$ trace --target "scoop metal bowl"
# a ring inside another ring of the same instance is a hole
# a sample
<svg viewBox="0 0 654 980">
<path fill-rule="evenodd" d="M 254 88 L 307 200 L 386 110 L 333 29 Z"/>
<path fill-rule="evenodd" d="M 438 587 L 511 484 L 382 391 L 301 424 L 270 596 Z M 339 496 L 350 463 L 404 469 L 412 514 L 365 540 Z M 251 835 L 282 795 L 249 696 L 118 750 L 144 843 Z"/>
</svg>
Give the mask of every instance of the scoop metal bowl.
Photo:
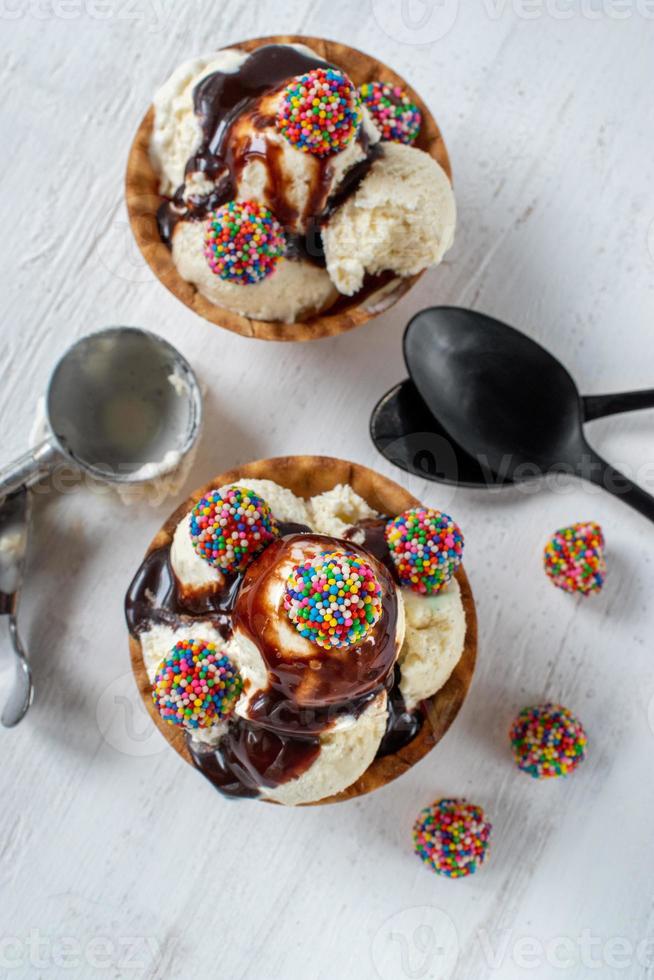
<svg viewBox="0 0 654 980">
<path fill-rule="evenodd" d="M 193 446 L 200 431 L 203 399 L 194 372 L 180 353 L 166 341 L 143 329 L 130 327 L 111 327 L 78 340 L 61 358 L 51 376 L 46 395 L 46 434 L 42 442 L 0 470 L 0 556 L 11 553 L 11 588 L 0 585 L 0 615 L 7 614 L 16 662 L 15 685 L 0 720 L 7 728 L 19 723 L 33 700 L 32 678 L 26 652 L 17 635 L 16 612 L 22 579 L 29 520 L 29 486 L 62 463 L 73 466 L 99 480 L 113 484 L 139 484 L 172 472 Z M 22 548 L 10 551 L 19 539 Z"/>
<path fill-rule="evenodd" d="M 78 340 L 61 358 L 51 376 L 46 395 L 46 422 L 48 433 L 43 441 L 0 471 L 0 497 L 33 483 L 59 463 L 67 462 L 103 481 L 122 484 L 143 482 L 173 470 L 195 442 L 201 422 L 202 402 L 199 386 L 190 365 L 172 345 L 148 331 L 131 327 L 111 327 Z"/>
</svg>

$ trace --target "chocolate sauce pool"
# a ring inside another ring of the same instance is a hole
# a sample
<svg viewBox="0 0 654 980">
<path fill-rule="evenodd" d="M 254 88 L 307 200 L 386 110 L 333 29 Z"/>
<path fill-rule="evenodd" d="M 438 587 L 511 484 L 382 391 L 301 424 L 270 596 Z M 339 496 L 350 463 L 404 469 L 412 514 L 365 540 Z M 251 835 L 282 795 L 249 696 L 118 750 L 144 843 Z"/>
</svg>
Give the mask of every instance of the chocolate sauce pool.
<svg viewBox="0 0 654 980">
<path fill-rule="evenodd" d="M 210 621 L 226 641 L 236 625 L 256 643 L 268 670 L 268 689 L 254 693 L 248 719 L 233 718 L 219 745 L 210 746 L 187 737 L 187 745 L 195 766 L 224 794 L 231 797 L 257 797 L 260 787 L 272 788 L 303 774 L 316 759 L 320 750 L 320 734 L 330 728 L 342 715 L 359 717 L 385 687 L 388 693 L 388 725 L 376 757 L 397 752 L 414 738 L 424 722 L 423 711 L 407 712 L 399 687 L 400 669 L 394 663 L 397 602 L 394 594 L 395 572 L 384 536 L 385 519 L 365 520 L 344 533 L 354 552 L 371 554 L 382 566 L 376 569 L 382 588 L 382 616 L 370 635 L 353 650 L 329 652 L 318 649 L 312 661 L 289 660 L 275 641 L 274 621 L 271 629 L 265 605 L 265 585 L 277 562 L 297 542 L 312 538 L 322 547 L 340 543 L 335 539 L 316 534 L 303 525 L 279 522 L 281 538 L 271 544 L 244 574 L 226 578 L 222 588 L 189 597 L 182 593 L 171 566 L 169 545 L 149 552 L 129 587 L 125 603 L 126 620 L 131 634 L 136 637 L 158 622 L 174 628 L 197 620 Z M 363 534 L 362 546 L 350 541 Z"/>
<path fill-rule="evenodd" d="M 262 114 L 258 109 L 259 98 L 283 86 L 292 78 L 317 68 L 334 67 L 318 57 L 298 50 L 289 45 L 267 45 L 255 50 L 235 72 L 215 72 L 200 81 L 193 91 L 194 110 L 200 124 L 202 139 L 198 150 L 187 162 L 186 175 L 200 172 L 217 184 L 208 195 L 184 199 L 185 185 L 180 186 L 173 197 L 160 206 L 157 216 L 160 237 L 170 248 L 175 227 L 180 221 L 204 220 L 210 212 L 235 198 L 237 182 L 249 161 L 260 158 L 266 169 L 266 197 L 276 217 L 286 230 L 288 259 L 306 259 L 322 267 L 325 263 L 321 229 L 333 212 L 355 192 L 375 161 L 383 152 L 379 143 L 371 147 L 362 125 L 356 138 L 366 156 L 346 172 L 337 191 L 329 198 L 332 175 L 330 158 L 312 157 L 313 173 L 305 213 L 300 216 L 288 196 L 289 180 L 284 171 L 281 148 L 266 138 L 264 130 L 276 123 L 274 117 Z M 247 135 L 236 137 L 235 129 L 242 119 L 249 125 L 241 127 Z M 293 230 L 301 217 L 307 232 L 299 234 Z"/>
</svg>

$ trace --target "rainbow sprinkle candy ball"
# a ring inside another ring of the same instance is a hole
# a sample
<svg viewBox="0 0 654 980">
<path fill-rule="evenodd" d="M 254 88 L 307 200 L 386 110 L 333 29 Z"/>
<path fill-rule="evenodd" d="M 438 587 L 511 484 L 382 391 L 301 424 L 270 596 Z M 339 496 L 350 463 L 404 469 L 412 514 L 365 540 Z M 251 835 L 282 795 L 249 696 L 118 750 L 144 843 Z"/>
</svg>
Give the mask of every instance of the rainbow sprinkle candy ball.
<svg viewBox="0 0 654 980">
<path fill-rule="evenodd" d="M 322 157 L 334 154 L 344 149 L 355 136 L 360 124 L 362 115 L 360 98 L 355 86 L 347 76 L 339 70 L 318 68 L 294 79 L 285 89 L 277 116 L 277 125 L 282 135 L 297 149 Z"/>
<path fill-rule="evenodd" d="M 233 486 L 210 492 L 198 502 L 191 512 L 190 527 L 191 540 L 196 553 L 207 562 L 225 573 L 236 573 L 244 571 L 257 554 L 279 535 L 279 529 L 267 503 L 249 490 Z"/>
<path fill-rule="evenodd" d="M 486 857 L 492 826 L 486 819 L 482 808 L 457 799 L 440 799 L 421 811 L 413 827 L 413 840 L 415 852 L 426 865 L 437 874 L 452 878 L 464 877 L 474 873 L 483 863 Z"/>
<path fill-rule="evenodd" d="M 595 522 L 583 522 L 556 531 L 549 540 L 544 551 L 544 565 L 546 573 L 556 587 L 571 593 L 580 593 L 586 596 L 593 592 L 599 592 L 603 586 L 606 573 L 606 564 L 603 552 L 604 546 L 604 539 L 601 527 Z"/>
<path fill-rule="evenodd" d="M 457 524 L 446 514 L 434 509 L 414 508 L 401 514 L 387 523 L 385 532 L 387 544 L 401 584 L 423 594 L 436 593 L 448 584 L 462 559 L 463 549 L 463 536 Z"/>
<path fill-rule="evenodd" d="M 207 728 L 230 715 L 243 688 L 243 683 L 239 673 L 227 656 L 218 652 L 214 643 L 196 640 L 178 642 L 167 657 L 160 663 L 155 677 L 152 696 L 155 704 L 163 719 L 172 725 L 182 725 L 190 729 Z"/>
<path fill-rule="evenodd" d="M 345 648 L 357 644 L 367 636 L 379 619 L 382 611 L 382 590 L 371 566 L 355 553 L 324 553 L 295 567 L 287 580 L 284 598 L 284 606 L 292 623 L 301 635 L 324 649 Z"/>
<path fill-rule="evenodd" d="M 384 140 L 410 144 L 417 138 L 422 122 L 422 115 L 419 109 L 410 99 L 408 95 L 400 86 L 377 81 L 363 84 L 360 88 L 360 94 L 364 105 L 368 108 Z"/>
<path fill-rule="evenodd" d="M 204 255 L 213 273 L 224 280 L 243 285 L 256 284 L 272 274 L 285 251 L 286 243 L 283 229 L 270 210 L 255 201 L 238 202 L 232 201 L 212 212 L 205 225 L 204 244 Z"/>
<path fill-rule="evenodd" d="M 559 705 L 548 703 L 543 705 L 524 708 L 513 722 L 510 732 L 510 738 L 516 764 L 521 770 L 538 779 L 566 776 L 573 772 L 585 757 L 587 739 L 582 725 L 569 710 Z"/>
</svg>

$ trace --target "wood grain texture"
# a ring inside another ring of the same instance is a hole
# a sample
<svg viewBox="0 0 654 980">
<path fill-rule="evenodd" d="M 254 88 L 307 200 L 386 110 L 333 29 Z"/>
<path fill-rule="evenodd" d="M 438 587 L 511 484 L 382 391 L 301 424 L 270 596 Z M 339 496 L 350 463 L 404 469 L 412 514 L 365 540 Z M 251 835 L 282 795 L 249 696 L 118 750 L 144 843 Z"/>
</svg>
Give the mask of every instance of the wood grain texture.
<svg viewBox="0 0 654 980">
<path fill-rule="evenodd" d="M 168 519 L 151 542 L 146 554 L 158 548 L 170 546 L 177 525 L 200 498 L 212 490 L 243 479 L 269 479 L 289 489 L 299 497 L 308 499 L 339 484 L 349 484 L 375 510 L 391 517 L 420 503 L 398 484 L 376 472 L 360 465 L 329 457 L 297 456 L 255 461 L 218 475 L 191 495 Z M 358 780 L 339 794 L 319 801 L 320 805 L 351 800 L 380 788 L 402 775 L 432 750 L 449 728 L 459 711 L 470 687 L 475 666 L 477 649 L 477 626 L 475 606 L 471 588 L 462 566 L 457 572 L 466 618 L 466 633 L 463 653 L 447 683 L 433 696 L 423 703 L 427 718 L 420 731 L 410 743 L 398 752 L 376 760 Z M 189 764 L 193 765 L 183 732 L 163 721 L 152 701 L 152 688 L 143 659 L 141 645 L 137 638 L 129 636 L 131 664 L 137 686 L 147 711 L 160 732 L 176 752 Z"/>
<path fill-rule="evenodd" d="M 139 126 L 129 154 L 125 182 L 126 203 L 132 229 L 137 243 L 146 261 L 157 277 L 177 298 L 200 316 L 216 325 L 248 337 L 267 340 L 290 341 L 307 341 L 340 334 L 359 326 L 388 309 L 406 293 L 422 274 L 391 280 L 377 293 L 364 297 L 341 298 L 333 312 L 326 312 L 292 324 L 257 320 L 240 315 L 209 302 L 195 287 L 180 276 L 173 261 L 171 252 L 159 237 L 156 216 L 161 200 L 158 191 L 159 181 L 150 160 L 149 149 L 154 121 L 154 109 L 150 107 Z M 235 46 L 250 52 L 266 44 L 300 43 L 308 45 L 322 58 L 341 67 L 358 86 L 368 81 L 379 80 L 399 85 L 406 89 L 423 114 L 423 124 L 415 145 L 435 158 L 451 178 L 451 167 L 443 138 L 433 116 L 419 95 L 391 68 L 369 55 L 343 44 L 314 37 L 287 34 L 270 36 L 242 41 Z"/>
<path fill-rule="evenodd" d="M 377 455 L 366 434 L 370 411 L 381 395 L 404 377 L 401 329 L 419 309 L 438 303 L 471 306 L 521 328 L 561 357 L 585 393 L 652 387 L 654 356 L 654 204 L 652 23 L 627 2 L 619 19 L 598 3 L 409 3 L 413 36 L 395 0 L 284 0 L 107 1 L 110 16 L 98 20 L 85 0 L 71 20 L 15 0 L 0 6 L 4 233 L 0 238 L 0 369 L 1 463 L 23 451 L 54 360 L 78 337 L 112 323 L 142 325 L 175 344 L 198 372 L 205 392 L 205 426 L 193 469 L 177 498 L 137 498 L 126 508 L 113 494 L 66 480 L 36 495 L 28 577 L 19 616 L 38 686 L 35 705 L 18 729 L 0 732 L 0 896 L 2 915 L 0 975 L 41 980 L 192 980 L 222 975 L 235 980 L 592 980 L 652 980 L 652 963 L 638 946 L 654 935 L 651 759 L 654 746 L 654 566 L 651 527 L 621 504 L 573 481 L 550 490 L 456 491 L 395 470 Z M 258 458 L 310 453 L 352 459 L 398 481 L 411 495 L 453 515 L 462 527 L 479 620 L 479 658 L 473 683 L 455 723 L 433 752 L 384 789 L 338 806 L 301 809 L 230 803 L 171 751 L 142 706 L 129 663 L 122 606 L 126 582 L 173 507 L 214 474 Z M 454 247 L 396 306 L 361 328 L 316 344 L 257 344 L 204 322 L 159 283 L 135 245 L 124 204 L 124 174 L 129 145 L 155 90 L 179 63 L 248 37 L 287 32 L 335 38 L 391 64 L 424 98 L 444 130 L 453 165 L 459 218 Z M 472 879 L 451 882 L 427 873 L 411 852 L 411 827 L 418 810 L 439 796 L 463 796 L 484 807 L 494 825 L 489 861 Z M 507 733 L 515 712 L 547 697 L 575 709 L 589 733 L 589 758 L 571 779 L 539 784 L 513 769 Z M 555 527 L 590 517 L 605 528 L 609 572 L 602 596 L 582 602 L 551 588 L 540 569 L 543 542 Z M 589 442 L 653 491 L 651 412 L 592 423 Z M 11 661 L 0 623 L 0 695 L 9 683 Z M 416 437 L 427 465 L 434 444 L 425 432 Z M 100 937 L 110 945 L 97 966 L 90 945 Z M 46 943 L 30 954 L 31 930 Z M 23 6 L 23 16 L 6 20 L 3 12 Z"/>
</svg>

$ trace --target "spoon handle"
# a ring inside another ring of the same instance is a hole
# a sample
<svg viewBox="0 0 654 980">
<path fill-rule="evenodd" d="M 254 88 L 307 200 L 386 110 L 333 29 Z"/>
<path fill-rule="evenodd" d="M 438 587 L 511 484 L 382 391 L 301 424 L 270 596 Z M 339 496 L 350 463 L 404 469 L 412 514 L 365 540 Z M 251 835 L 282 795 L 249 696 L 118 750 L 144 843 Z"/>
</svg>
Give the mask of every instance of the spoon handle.
<svg viewBox="0 0 654 980">
<path fill-rule="evenodd" d="M 598 455 L 595 451 L 588 447 L 591 465 L 587 468 L 584 466 L 580 474 L 583 478 L 605 490 L 633 508 L 654 523 L 654 497 L 631 480 Z"/>
<path fill-rule="evenodd" d="M 590 421 L 598 418 L 630 411 L 654 408 L 654 388 L 635 391 L 600 395 L 584 396 L 582 400 L 585 420 Z"/>
</svg>

